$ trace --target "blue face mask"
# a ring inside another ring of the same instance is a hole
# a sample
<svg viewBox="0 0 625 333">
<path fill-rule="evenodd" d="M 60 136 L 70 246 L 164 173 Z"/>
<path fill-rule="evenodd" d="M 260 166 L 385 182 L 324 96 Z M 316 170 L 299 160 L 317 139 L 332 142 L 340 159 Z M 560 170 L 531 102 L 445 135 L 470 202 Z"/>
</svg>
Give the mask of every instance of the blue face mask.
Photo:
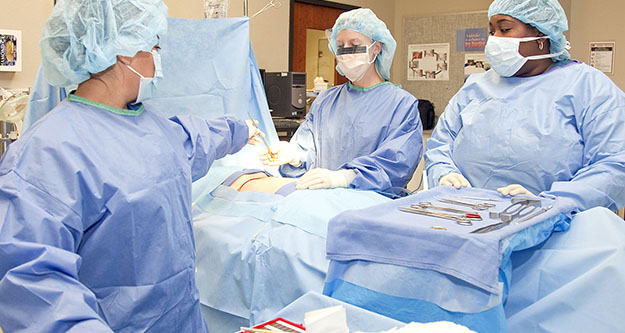
<svg viewBox="0 0 625 333">
<path fill-rule="evenodd" d="M 156 89 L 157 83 L 163 76 L 161 64 L 161 59 L 160 55 L 157 50 L 152 50 L 151 53 L 153 58 L 154 66 L 154 77 L 145 77 L 129 65 L 126 66 L 133 72 L 140 76 L 140 80 L 138 93 L 134 104 L 137 104 L 149 99 L 153 96 Z"/>
</svg>

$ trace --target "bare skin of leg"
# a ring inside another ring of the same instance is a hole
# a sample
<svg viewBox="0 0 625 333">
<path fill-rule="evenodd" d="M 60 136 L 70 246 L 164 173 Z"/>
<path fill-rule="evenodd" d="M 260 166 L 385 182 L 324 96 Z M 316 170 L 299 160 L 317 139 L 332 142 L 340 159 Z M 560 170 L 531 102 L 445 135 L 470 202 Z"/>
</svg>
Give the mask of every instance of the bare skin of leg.
<svg viewBox="0 0 625 333">
<path fill-rule="evenodd" d="M 269 177 L 264 172 L 257 172 L 259 173 L 245 174 L 236 179 L 230 186 L 232 188 L 240 192 L 255 191 L 263 192 L 272 194 L 285 185 L 295 181 L 294 179 L 290 178 Z"/>
</svg>

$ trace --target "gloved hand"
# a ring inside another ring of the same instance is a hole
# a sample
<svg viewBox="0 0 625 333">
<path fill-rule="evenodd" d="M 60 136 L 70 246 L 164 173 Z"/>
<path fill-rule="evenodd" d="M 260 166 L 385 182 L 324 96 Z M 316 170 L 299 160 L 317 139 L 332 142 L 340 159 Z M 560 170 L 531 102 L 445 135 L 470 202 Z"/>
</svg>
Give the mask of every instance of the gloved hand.
<svg viewBox="0 0 625 333">
<path fill-rule="evenodd" d="M 439 180 L 439 185 L 448 186 L 453 186 L 456 188 L 467 187 L 471 187 L 471 185 L 465 177 L 461 174 L 453 172 L 441 177 Z"/>
<path fill-rule="evenodd" d="M 277 166 L 286 164 L 290 164 L 296 167 L 300 166 L 301 162 L 299 158 L 299 149 L 295 145 L 285 141 L 280 141 L 279 143 L 271 147 L 271 154 L 268 152 L 264 152 L 258 155 L 260 159 L 263 164 L 273 166 Z"/>
<path fill-rule="evenodd" d="M 356 176 L 356 172 L 349 169 L 342 169 L 337 171 L 333 171 L 322 168 L 316 168 L 307 172 L 296 181 L 296 189 L 321 189 L 326 188 L 347 187 L 353 180 Z"/>
<path fill-rule="evenodd" d="M 262 137 L 264 137 L 264 132 L 263 134 L 257 126 L 259 122 L 255 119 L 252 123 L 252 120 L 247 120 L 245 121 L 248 127 L 249 136 L 248 137 L 248 144 L 256 145 L 262 142 Z"/>
<path fill-rule="evenodd" d="M 523 194 L 531 196 L 537 196 L 518 184 L 512 184 L 507 186 L 499 188 L 496 190 L 499 192 L 503 195 L 506 196 L 510 195 L 511 196 L 519 195 Z"/>
</svg>

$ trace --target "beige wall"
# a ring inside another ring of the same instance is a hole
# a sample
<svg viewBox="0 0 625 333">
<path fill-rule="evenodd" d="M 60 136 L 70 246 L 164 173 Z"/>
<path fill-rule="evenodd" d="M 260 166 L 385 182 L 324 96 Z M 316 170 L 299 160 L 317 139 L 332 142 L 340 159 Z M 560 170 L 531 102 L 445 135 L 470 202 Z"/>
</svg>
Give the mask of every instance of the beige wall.
<svg viewBox="0 0 625 333">
<path fill-rule="evenodd" d="M 29 4 L 25 6 L 24 1 L 10 1 L 2 0 L 0 8 L 0 29 L 21 30 L 23 43 L 22 48 L 22 72 L 0 72 L 0 88 L 18 89 L 30 87 L 36 75 L 40 61 L 40 57 L 38 44 L 43 25 L 53 6 L 53 0 L 28 0 Z"/>
<path fill-rule="evenodd" d="M 625 90 L 625 26 L 623 22 L 625 11 L 625 1 L 621 0 L 571 0 L 571 15 L 569 16 L 571 24 L 571 28 L 570 41 L 572 45 L 571 54 L 573 58 L 588 63 L 589 61 L 589 43 L 601 41 L 616 41 L 614 74 L 608 76 L 623 90 Z"/>
<path fill-rule="evenodd" d="M 622 14 L 625 10 L 625 2 L 621 0 L 560 0 L 569 16 L 571 30 L 570 37 L 573 47 L 571 53 L 575 59 L 588 62 L 588 42 L 593 41 L 616 41 L 616 53 L 615 74 L 610 77 L 625 91 L 625 51 L 619 51 L 625 48 L 625 29 L 622 24 Z M 0 13 L 0 29 L 9 29 L 22 30 L 23 43 L 23 71 L 18 73 L 0 73 L 0 87 L 15 89 L 29 87 L 33 82 L 40 60 L 38 42 L 42 26 L 52 7 L 53 0 L 27 0 L 33 4 L 25 7 L 21 1 L 4 1 Z M 486 10 L 492 0 L 448 0 L 443 2 L 408 0 L 344 0 L 335 2 L 370 8 L 385 22 L 398 42 L 398 46 L 390 79 L 395 82 L 401 81 L 401 75 L 405 75 L 403 68 L 403 56 L 405 46 L 403 42 L 403 19 L 407 16 L 421 16 Z M 278 0 L 281 4 L 280 8 L 272 8 L 250 21 L 250 39 L 260 67 L 270 71 L 283 71 L 288 69 L 290 0 Z M 170 16 L 186 18 L 203 18 L 202 0 L 164 0 L 169 7 Z M 243 1 L 231 0 L 228 16 L 235 17 L 243 16 Z M 264 0 L 249 0 L 249 15 L 254 14 L 268 2 Z"/>
<path fill-rule="evenodd" d="M 14 1 L 2 0 L 2 8 L 0 11 L 0 29 L 22 30 L 23 47 L 22 72 L 0 72 L 0 87 L 11 89 L 18 89 L 31 87 L 36 75 L 40 61 L 40 51 L 38 45 L 43 25 L 52 10 L 53 4 L 53 0 L 27 0 L 31 3 L 26 7 L 22 1 Z M 169 15 L 174 17 L 191 18 L 203 18 L 203 10 L 202 1 L 198 0 L 163 0 L 169 7 Z"/>
<path fill-rule="evenodd" d="M 251 19 L 250 24 L 250 37 L 252 45 L 259 67 L 271 71 L 287 71 L 289 65 L 288 52 L 289 54 L 290 0 L 278 0 L 281 4 L 280 8 L 272 8 L 257 16 Z M 357 6 L 370 8 L 377 14 L 379 18 L 386 22 L 390 29 L 393 30 L 395 13 L 394 6 L 395 0 L 340 0 L 333 2 Z M 229 10 L 229 16 L 241 16 L 243 11 L 243 0 L 230 4 L 232 10 Z M 252 15 L 265 5 L 268 1 L 249 0 L 249 15 Z"/>
<path fill-rule="evenodd" d="M 448 0 L 444 2 L 444 6 L 440 6 L 440 2 L 429 1 L 395 0 L 395 27 L 393 34 L 398 43 L 398 47 L 394 59 L 394 64 L 391 75 L 393 81 L 400 82 L 403 75 L 407 75 L 403 65 L 406 60 L 405 54 L 407 47 L 403 42 L 404 38 L 403 34 L 404 30 L 403 23 L 405 17 L 427 16 L 456 13 L 460 13 L 482 11 L 487 11 L 492 0 L 475 0 L 471 1 L 459 0 Z M 560 0 L 560 2 L 567 13 L 568 18 L 571 14 L 571 0 Z M 622 0 L 602 0 L 608 2 L 619 2 Z M 577 1 L 583 2 L 586 0 L 578 0 Z"/>
<path fill-rule="evenodd" d="M 416 16 L 427 16 L 444 14 L 482 11 L 487 10 L 492 0 L 475 0 L 471 1 L 459 0 L 449 0 L 442 2 L 430 1 L 395 0 L 395 27 L 393 34 L 398 44 L 397 50 L 395 54 L 391 75 L 392 81 L 397 82 L 401 82 L 402 76 L 406 75 L 404 64 L 406 61 L 406 54 L 407 46 L 403 43 L 404 37 L 404 31 L 403 22 L 405 17 Z"/>
</svg>

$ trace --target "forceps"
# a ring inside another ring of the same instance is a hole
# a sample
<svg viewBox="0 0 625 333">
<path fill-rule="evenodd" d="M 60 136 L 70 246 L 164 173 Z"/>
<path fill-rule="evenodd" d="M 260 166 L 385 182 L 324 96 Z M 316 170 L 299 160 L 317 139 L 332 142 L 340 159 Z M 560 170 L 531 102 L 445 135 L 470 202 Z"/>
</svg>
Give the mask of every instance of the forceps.
<svg viewBox="0 0 625 333">
<path fill-rule="evenodd" d="M 431 211 L 420 208 L 410 207 L 403 207 L 401 206 L 397 208 L 401 211 L 418 214 L 424 215 L 441 218 L 455 221 L 458 224 L 464 226 L 472 226 L 473 224 L 470 219 L 464 216 L 444 213 Z"/>
<path fill-rule="evenodd" d="M 463 214 L 466 217 L 470 219 L 477 220 L 481 221 L 482 219 L 480 215 L 476 212 L 463 210 L 449 207 L 438 206 L 434 206 L 431 202 L 420 202 L 415 204 L 411 204 L 411 208 L 429 209 L 439 210 Z"/>
<path fill-rule="evenodd" d="M 485 210 L 495 206 L 497 205 L 490 203 L 475 203 L 466 201 L 456 200 L 449 199 L 436 196 L 435 199 L 440 200 L 438 201 L 454 204 L 466 206 L 470 207 L 475 210 Z"/>
<path fill-rule="evenodd" d="M 260 137 L 263 143 L 266 147 L 270 157 L 270 159 L 274 159 L 276 157 L 276 153 L 272 152 L 269 145 L 268 144 L 263 135 L 259 135 L 255 134 L 255 136 Z M 253 118 L 249 112 L 248 111 L 248 115 L 251 121 L 253 126 L 260 131 L 260 130 L 257 125 L 255 120 Z"/>
</svg>

